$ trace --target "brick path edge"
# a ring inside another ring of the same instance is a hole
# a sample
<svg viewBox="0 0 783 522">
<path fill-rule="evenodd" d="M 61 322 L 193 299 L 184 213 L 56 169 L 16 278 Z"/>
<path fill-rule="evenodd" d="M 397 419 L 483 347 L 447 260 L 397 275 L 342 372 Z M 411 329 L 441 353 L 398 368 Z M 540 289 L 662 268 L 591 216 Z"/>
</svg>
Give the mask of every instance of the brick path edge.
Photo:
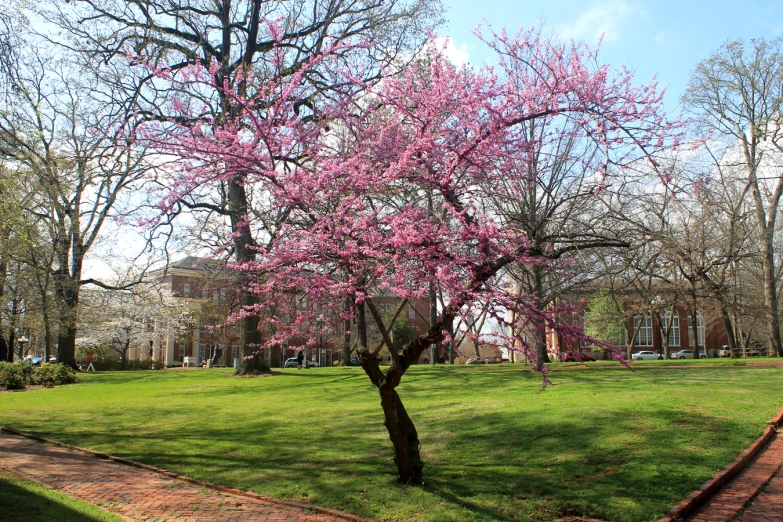
<svg viewBox="0 0 783 522">
<path fill-rule="evenodd" d="M 0 432 L 6 433 L 57 446 L 94 457 L 111 461 L 121 464 L 157 473 L 169 478 L 197 485 L 220 492 L 232 494 L 265 502 L 308 510 L 345 519 L 354 522 L 375 522 L 372 520 L 359 517 L 355 515 L 306 503 L 290 502 L 271 497 L 265 496 L 242 490 L 228 487 L 174 473 L 167 470 L 148 465 L 128 459 L 97 451 L 67 444 L 35 435 L 9 428 L 0 426 Z"/>
<path fill-rule="evenodd" d="M 782 407 L 769 422 L 767 427 L 763 430 L 762 435 L 758 438 L 732 462 L 702 485 L 670 510 L 665 517 L 657 522 L 671 522 L 678 519 L 685 519 L 704 503 L 740 472 L 757 456 L 759 452 L 767 446 L 775 434 L 777 429 L 783 425 L 783 407 Z"/>
</svg>

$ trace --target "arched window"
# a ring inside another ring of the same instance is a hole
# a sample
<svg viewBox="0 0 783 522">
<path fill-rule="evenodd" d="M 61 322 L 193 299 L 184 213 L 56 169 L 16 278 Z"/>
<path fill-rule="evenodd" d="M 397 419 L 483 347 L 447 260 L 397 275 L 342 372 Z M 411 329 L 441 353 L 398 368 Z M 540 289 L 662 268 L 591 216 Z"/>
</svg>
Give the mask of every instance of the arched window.
<svg viewBox="0 0 783 522">
<path fill-rule="evenodd" d="M 705 334 L 704 323 L 701 311 L 697 310 L 695 314 L 696 318 L 696 341 L 698 346 L 705 346 Z"/>
<path fill-rule="evenodd" d="M 673 316 L 668 310 L 664 315 L 664 326 L 670 323 L 670 327 L 668 333 L 668 346 L 680 346 L 680 333 L 679 314 L 675 309 Z"/>
<path fill-rule="evenodd" d="M 637 330 L 637 338 L 636 346 L 645 347 L 653 345 L 653 337 L 652 318 L 650 314 L 645 316 L 634 316 L 634 324 Z"/>
</svg>

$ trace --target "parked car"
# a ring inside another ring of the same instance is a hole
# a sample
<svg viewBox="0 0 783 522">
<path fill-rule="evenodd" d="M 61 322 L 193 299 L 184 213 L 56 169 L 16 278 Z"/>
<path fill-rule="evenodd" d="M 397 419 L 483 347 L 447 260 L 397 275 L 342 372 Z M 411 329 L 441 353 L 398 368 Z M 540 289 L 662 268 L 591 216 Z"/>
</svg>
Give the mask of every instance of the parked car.
<svg viewBox="0 0 783 522">
<path fill-rule="evenodd" d="M 662 360 L 664 359 L 663 355 L 653 351 L 639 351 L 631 355 L 631 360 Z"/>
<path fill-rule="evenodd" d="M 694 358 L 694 354 L 693 350 L 681 350 L 671 354 L 670 357 L 672 359 L 690 359 Z M 706 354 L 700 351 L 699 357 L 703 359 L 707 358 Z"/>
<path fill-rule="evenodd" d="M 286 368 L 294 368 L 298 366 L 298 360 L 295 358 L 290 358 L 285 361 L 284 366 Z M 315 361 L 310 361 L 305 359 L 303 362 L 303 367 L 320 367 L 319 363 Z"/>
<path fill-rule="evenodd" d="M 349 361 L 348 366 L 361 366 L 357 358 L 351 358 Z"/>
<path fill-rule="evenodd" d="M 750 348 L 746 350 L 740 343 L 734 351 L 735 357 L 752 357 L 765 356 L 767 350 Z M 719 352 L 719 357 L 731 357 L 731 350 L 729 346 L 723 345 Z"/>
<path fill-rule="evenodd" d="M 569 352 L 564 355 L 562 361 L 565 362 L 577 362 L 596 361 L 596 358 L 592 355 L 580 353 L 575 353 Z"/>
</svg>

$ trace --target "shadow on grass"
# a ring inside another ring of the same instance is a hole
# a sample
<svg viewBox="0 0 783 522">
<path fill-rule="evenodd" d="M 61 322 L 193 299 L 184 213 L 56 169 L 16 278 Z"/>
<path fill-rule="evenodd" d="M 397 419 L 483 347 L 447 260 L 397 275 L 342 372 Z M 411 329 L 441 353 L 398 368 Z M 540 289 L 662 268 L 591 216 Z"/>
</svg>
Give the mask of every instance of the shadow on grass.
<svg viewBox="0 0 783 522">
<path fill-rule="evenodd" d="M 420 512 L 431 520 L 547 520 L 561 516 L 580 515 L 622 522 L 651 519 L 662 514 L 738 454 L 762 429 L 743 416 L 723 412 L 723 394 L 738 394 L 728 384 L 749 370 L 733 368 L 729 375 L 719 370 L 648 372 L 643 378 L 623 368 L 616 371 L 553 372 L 553 381 L 563 384 L 538 395 L 540 375 L 530 375 L 525 367 L 501 369 L 413 367 L 399 390 L 418 429 L 425 463 L 423 489 L 396 486 L 392 452 L 375 391 L 360 368 L 285 372 L 270 378 L 229 380 L 216 373 L 165 375 L 166 388 L 154 388 L 147 376 L 121 375 L 112 378 L 130 385 L 128 389 L 112 388 L 119 399 L 95 404 L 95 415 L 72 408 L 67 415 L 55 410 L 30 419 L 28 410 L 19 408 L 16 427 L 66 442 L 108 452 L 201 479 L 284 498 L 311 498 L 314 502 L 372 518 L 408 519 Z M 698 407 L 713 386 L 726 388 L 704 414 Z M 749 397 L 773 381 L 754 382 L 752 377 L 743 377 Z M 737 396 L 731 404 L 742 405 L 745 398 Z M 663 394 L 676 394 L 675 401 Z"/>
<path fill-rule="evenodd" d="M 45 495 L 41 493 L 42 489 L 36 485 L 29 487 L 23 487 L 19 484 L 28 484 L 27 481 L 10 474 L 0 472 L 0 522 L 49 522 L 53 521 L 64 522 L 93 522 L 101 520 L 106 520 L 111 516 L 91 515 L 79 511 L 58 500 L 56 494 L 52 493 Z M 118 520 L 112 516 L 111 520 Z"/>
<path fill-rule="evenodd" d="M 716 435 L 707 443 L 718 443 L 719 434 L 737 433 L 739 426 L 731 421 L 663 408 L 644 411 L 644 424 L 634 424 L 638 417 L 626 412 L 602 412 L 592 424 L 581 418 L 551 420 L 545 425 L 528 421 L 525 414 L 501 412 L 465 413 L 438 420 L 431 418 L 419 421 L 425 461 L 425 484 L 423 491 L 469 512 L 477 520 L 520 520 L 532 513 L 536 520 L 576 514 L 613 520 L 639 520 L 643 514 L 671 506 L 716 471 L 698 451 L 683 451 L 683 439 L 671 425 L 706 426 Z M 159 426 L 155 433 L 134 433 L 128 445 L 128 433 L 97 433 L 93 431 L 69 431 L 68 440 L 89 447 L 111 448 L 121 456 L 213 482 L 269 493 L 258 485 L 272 480 L 284 485 L 282 496 L 328 498 L 331 505 L 359 514 L 371 515 L 361 501 L 362 488 L 384 488 L 389 496 L 417 495 L 416 489 L 396 486 L 390 445 L 380 422 L 380 412 L 356 415 L 344 422 L 332 422 L 299 434 L 287 424 L 266 419 L 240 425 L 226 423 L 224 428 L 195 424 L 186 428 Z M 441 456 L 441 450 L 459 455 L 454 461 Z M 164 418 L 178 411 L 155 411 Z M 614 439 L 612 431 L 630 435 Z M 376 433 L 367 438 L 368 430 Z"/>
</svg>

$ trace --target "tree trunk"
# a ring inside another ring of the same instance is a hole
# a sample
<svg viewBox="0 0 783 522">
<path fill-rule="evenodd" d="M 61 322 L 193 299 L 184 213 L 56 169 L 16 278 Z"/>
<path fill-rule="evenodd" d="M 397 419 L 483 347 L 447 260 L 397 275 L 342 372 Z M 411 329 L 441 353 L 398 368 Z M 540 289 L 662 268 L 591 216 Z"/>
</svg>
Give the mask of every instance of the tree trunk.
<svg viewBox="0 0 783 522">
<path fill-rule="evenodd" d="M 536 358 L 535 367 L 535 371 L 541 371 L 545 363 L 549 363 L 550 361 L 547 350 L 546 341 L 546 328 L 543 323 L 538 322 L 534 326 L 534 338 Z M 537 309 L 541 309 L 541 297 L 543 294 L 543 284 L 540 267 L 534 264 L 531 269 L 533 279 L 534 291 L 534 298 Z"/>
<path fill-rule="evenodd" d="M 345 319 L 343 327 L 344 329 L 344 342 L 342 348 L 342 366 L 350 366 L 351 346 L 351 323 L 350 319 Z M 350 311 L 351 303 L 350 298 L 345 300 L 346 313 Z"/>
<path fill-rule="evenodd" d="M 15 336 L 15 328 L 12 326 L 9 331 L 8 340 L 8 347 L 7 349 L 8 353 L 7 362 L 14 362 Z"/>
<path fill-rule="evenodd" d="M 751 192 L 753 197 L 761 250 L 764 281 L 764 295 L 770 351 L 783 357 L 783 343 L 781 339 L 775 273 L 774 250 L 773 236 L 777 215 L 777 211 L 780 195 L 776 187 L 775 193 L 769 203 L 769 222 L 768 224 L 756 170 L 756 152 L 757 143 L 754 138 L 752 143 L 745 143 L 744 151 L 751 182 Z M 778 188 L 782 182 L 778 181 Z"/>
<path fill-rule="evenodd" d="M 423 465 L 420 454 L 420 446 L 417 431 L 395 389 L 386 389 L 382 386 L 379 390 L 381 399 L 381 403 L 384 413 L 384 422 L 394 449 L 394 461 L 398 470 L 398 482 L 402 484 L 421 484 Z"/>
<path fill-rule="evenodd" d="M 77 320 L 79 297 L 79 287 L 78 280 L 74 281 L 71 277 L 61 274 L 56 283 L 56 293 L 60 300 L 58 326 L 59 326 L 57 359 L 59 363 L 65 364 L 76 370 L 78 369 L 75 357 L 75 341 L 77 330 Z"/>
<path fill-rule="evenodd" d="M 130 338 L 129 338 L 125 341 L 121 355 L 121 369 L 123 370 L 127 370 L 128 354 L 130 342 Z"/>
<path fill-rule="evenodd" d="M 722 306 L 721 306 L 720 310 L 723 321 L 724 329 L 727 335 L 727 339 L 729 344 L 730 352 L 730 357 L 733 358 L 736 356 L 736 350 L 737 346 L 736 341 L 734 330 L 730 316 L 727 310 Z"/>
<path fill-rule="evenodd" d="M 772 242 L 771 237 L 769 240 L 762 242 L 762 255 L 764 279 L 764 292 L 769 340 L 770 352 L 783 357 L 783 344 L 780 331 L 779 322 L 778 302 L 774 274 L 775 271 Z"/>
<path fill-rule="evenodd" d="M 253 249 L 255 242 L 247 222 L 248 212 L 248 204 L 246 191 L 240 179 L 234 178 L 229 183 L 229 201 L 231 225 L 234 236 L 235 255 L 237 263 L 241 265 L 255 261 L 257 253 Z M 242 360 L 238 374 L 256 374 L 269 372 L 269 365 L 258 354 L 262 339 L 257 315 L 253 313 L 241 319 L 239 324 Z M 253 310 L 259 302 L 258 297 L 244 290 L 245 285 L 240 285 L 241 294 L 239 300 L 241 308 L 245 310 Z M 271 357 L 272 364 L 276 363 L 275 358 Z"/>
<path fill-rule="evenodd" d="M 694 341 L 693 345 L 694 359 L 699 359 L 700 357 L 699 347 L 698 328 L 697 319 L 696 308 L 694 307 L 691 312 L 691 316 L 693 336 Z M 705 355 L 707 355 L 706 346 L 705 347 Z"/>
<path fill-rule="evenodd" d="M 49 319 L 48 312 L 44 310 L 43 316 L 44 336 L 45 334 L 44 345 L 44 362 L 49 362 L 50 356 L 52 355 L 51 346 L 51 327 L 49 323 Z"/>
<path fill-rule="evenodd" d="M 434 325 L 437 321 L 437 298 L 436 291 L 434 283 L 430 283 L 429 293 L 430 311 L 429 309 L 430 323 L 430 327 Z M 430 348 L 430 363 L 434 365 L 437 361 L 437 345 L 433 344 Z"/>
</svg>

